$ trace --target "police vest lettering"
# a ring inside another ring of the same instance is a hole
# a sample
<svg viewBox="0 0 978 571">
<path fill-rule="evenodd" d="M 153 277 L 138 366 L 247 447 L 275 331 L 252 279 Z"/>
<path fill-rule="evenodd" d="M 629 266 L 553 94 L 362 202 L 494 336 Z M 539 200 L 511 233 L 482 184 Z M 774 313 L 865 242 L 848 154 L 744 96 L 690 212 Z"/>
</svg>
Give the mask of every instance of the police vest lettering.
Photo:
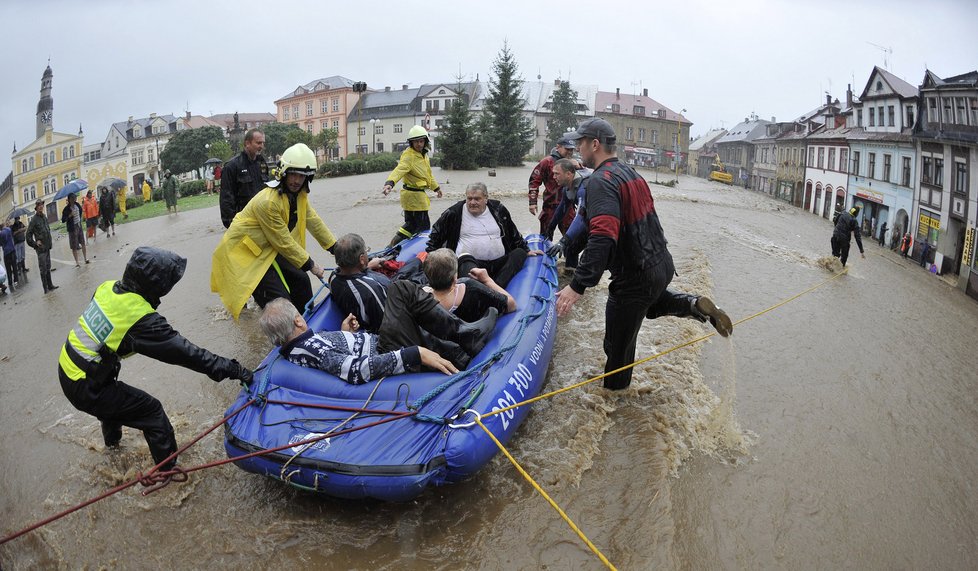
<svg viewBox="0 0 978 571">
<path fill-rule="evenodd" d="M 120 294 L 113 292 L 114 281 L 107 281 L 99 286 L 89 305 L 79 318 L 78 323 L 69 333 L 59 359 L 59 364 L 68 377 L 74 381 L 86 377 L 85 371 L 69 356 L 69 349 L 86 362 L 95 363 L 101 362 L 101 352 L 107 350 L 116 353 L 121 342 L 131 327 L 143 317 L 155 311 L 145 299 L 137 294 L 128 292 Z M 130 355 L 120 355 L 124 358 Z"/>
</svg>

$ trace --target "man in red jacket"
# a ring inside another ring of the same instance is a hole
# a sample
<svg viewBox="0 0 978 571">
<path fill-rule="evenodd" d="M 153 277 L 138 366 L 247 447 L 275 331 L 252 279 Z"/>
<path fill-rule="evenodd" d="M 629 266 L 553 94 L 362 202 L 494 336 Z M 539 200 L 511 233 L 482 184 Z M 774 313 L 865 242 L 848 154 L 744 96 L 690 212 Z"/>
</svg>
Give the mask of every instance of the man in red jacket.
<svg viewBox="0 0 978 571">
<path fill-rule="evenodd" d="M 529 189 L 528 193 L 530 213 L 538 217 L 540 224 L 540 233 L 552 241 L 554 233 L 548 227 L 556 209 L 560 202 L 559 186 L 553 175 L 554 163 L 562 158 L 572 158 L 575 148 L 575 143 L 569 137 L 561 137 L 556 143 L 550 154 L 538 163 L 532 172 L 529 181 Z M 574 208 L 570 208 L 558 225 L 562 233 L 566 231 L 574 217 Z M 544 185 L 543 200 L 543 205 L 538 216 L 538 202 L 540 185 Z"/>
</svg>

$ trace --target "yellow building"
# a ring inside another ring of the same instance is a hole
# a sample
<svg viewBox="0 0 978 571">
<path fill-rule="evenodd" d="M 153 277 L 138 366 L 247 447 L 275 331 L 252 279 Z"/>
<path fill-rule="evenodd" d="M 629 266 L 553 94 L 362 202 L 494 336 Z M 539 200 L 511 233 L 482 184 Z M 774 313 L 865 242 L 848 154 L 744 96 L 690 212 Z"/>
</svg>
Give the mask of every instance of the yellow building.
<svg viewBox="0 0 978 571">
<path fill-rule="evenodd" d="M 42 76 L 41 97 L 38 104 L 37 117 L 37 139 L 21 150 L 13 152 L 12 159 L 13 187 L 13 202 L 15 206 L 24 206 L 31 208 L 36 198 L 43 198 L 47 202 L 46 211 L 49 221 L 60 220 L 60 212 L 67 201 L 61 200 L 58 205 L 49 203 L 57 191 L 72 180 L 82 176 L 82 153 L 83 137 L 80 128 L 78 136 L 53 131 L 53 101 L 51 94 L 52 71 L 49 65 Z"/>
</svg>

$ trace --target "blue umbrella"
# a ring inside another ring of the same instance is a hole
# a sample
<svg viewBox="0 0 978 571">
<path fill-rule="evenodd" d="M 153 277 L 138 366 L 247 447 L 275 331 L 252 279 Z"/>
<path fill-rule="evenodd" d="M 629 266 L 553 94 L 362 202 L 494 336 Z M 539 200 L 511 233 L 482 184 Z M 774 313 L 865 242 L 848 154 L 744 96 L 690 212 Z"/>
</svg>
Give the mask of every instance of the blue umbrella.
<svg viewBox="0 0 978 571">
<path fill-rule="evenodd" d="M 89 187 L 86 181 L 82 179 L 75 179 L 60 189 L 54 197 L 53 200 L 59 200 L 67 197 L 71 193 L 78 195 L 83 191 Z"/>
</svg>

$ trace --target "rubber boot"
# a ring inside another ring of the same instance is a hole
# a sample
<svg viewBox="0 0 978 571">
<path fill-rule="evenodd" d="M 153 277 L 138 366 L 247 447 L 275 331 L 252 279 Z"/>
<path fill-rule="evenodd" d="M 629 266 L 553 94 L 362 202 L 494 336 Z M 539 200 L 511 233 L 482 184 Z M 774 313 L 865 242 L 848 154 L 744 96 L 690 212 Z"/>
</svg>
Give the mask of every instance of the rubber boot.
<svg viewBox="0 0 978 571">
<path fill-rule="evenodd" d="M 704 296 L 699 296 L 692 305 L 692 311 L 695 316 L 702 320 L 708 319 L 711 324 L 721 336 L 726 337 L 732 333 L 733 325 L 729 316 L 710 299 Z"/>
<path fill-rule="evenodd" d="M 388 248 L 392 248 L 401 242 L 408 238 L 398 230 L 388 245 Z"/>
<path fill-rule="evenodd" d="M 106 447 L 114 448 L 119 446 L 122 436 L 122 428 L 120 424 L 106 421 L 101 421 L 101 430 L 103 437 L 103 441 Z"/>
<path fill-rule="evenodd" d="M 438 305 L 433 306 L 418 313 L 417 318 L 421 328 L 440 339 L 455 342 L 468 354 L 474 356 L 486 345 L 495 325 L 498 314 L 497 308 L 489 308 L 485 316 L 476 322 L 470 323 L 464 321 Z"/>
</svg>

